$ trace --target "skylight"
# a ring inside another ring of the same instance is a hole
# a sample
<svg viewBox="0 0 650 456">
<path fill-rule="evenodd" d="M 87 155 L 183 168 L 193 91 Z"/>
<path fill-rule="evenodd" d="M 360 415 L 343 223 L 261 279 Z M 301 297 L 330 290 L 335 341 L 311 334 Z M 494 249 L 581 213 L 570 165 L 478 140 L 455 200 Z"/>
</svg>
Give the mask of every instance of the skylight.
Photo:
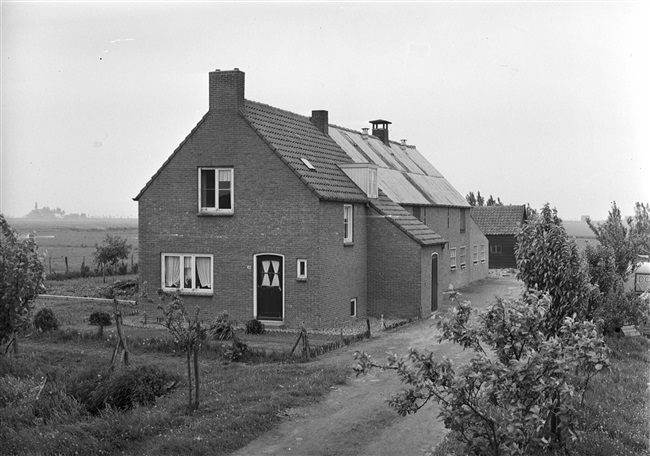
<svg viewBox="0 0 650 456">
<path fill-rule="evenodd" d="M 305 165 L 309 169 L 313 171 L 316 171 L 316 168 L 310 163 L 308 159 L 304 158 L 300 158 L 300 159 Z"/>
</svg>

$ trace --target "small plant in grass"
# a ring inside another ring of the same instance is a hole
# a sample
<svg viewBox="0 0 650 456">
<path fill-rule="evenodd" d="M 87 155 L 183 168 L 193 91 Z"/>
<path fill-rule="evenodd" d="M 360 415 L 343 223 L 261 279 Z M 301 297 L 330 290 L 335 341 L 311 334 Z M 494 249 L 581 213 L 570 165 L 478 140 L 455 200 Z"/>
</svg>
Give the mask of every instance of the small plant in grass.
<svg viewBox="0 0 650 456">
<path fill-rule="evenodd" d="M 229 317 L 228 313 L 224 311 L 211 322 L 208 331 L 210 338 L 217 340 L 232 340 L 234 336 L 234 323 Z"/>
<path fill-rule="evenodd" d="M 246 322 L 246 334 L 262 334 L 265 332 L 265 328 L 263 323 L 256 319 L 251 319 Z"/>
<path fill-rule="evenodd" d="M 59 324 L 57 319 L 52 310 L 48 308 L 43 308 L 36 313 L 33 324 L 36 329 L 40 331 L 45 332 L 59 329 Z"/>
<path fill-rule="evenodd" d="M 98 326 L 98 336 L 103 338 L 103 330 L 105 326 L 110 326 L 112 323 L 112 319 L 109 313 L 100 311 L 96 311 L 90 314 L 89 321 L 90 325 Z"/>
</svg>

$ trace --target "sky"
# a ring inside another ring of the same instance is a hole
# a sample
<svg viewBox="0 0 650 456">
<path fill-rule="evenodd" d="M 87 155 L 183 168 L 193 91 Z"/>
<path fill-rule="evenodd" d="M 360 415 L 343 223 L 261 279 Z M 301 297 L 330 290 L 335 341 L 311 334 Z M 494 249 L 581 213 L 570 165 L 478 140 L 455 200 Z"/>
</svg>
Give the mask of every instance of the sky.
<svg viewBox="0 0 650 456">
<path fill-rule="evenodd" d="M 39 205 L 87 215 L 138 217 L 134 198 L 208 110 L 208 72 L 238 68 L 246 73 L 246 98 L 308 116 L 312 110 L 327 109 L 330 123 L 360 131 L 376 118 L 390 120 L 390 139 L 408 139 L 463 196 L 471 191 L 500 198 L 504 204 L 528 204 L 538 209 L 548 202 L 567 221 L 586 215 L 604 220 L 614 200 L 625 214 L 632 214 L 635 201 L 650 202 L 650 88 L 650 2 L 345 2 L 239 3 L 207 2 L 1 2 L 1 85 L 0 210 L 5 216 L 22 217 Z"/>
</svg>

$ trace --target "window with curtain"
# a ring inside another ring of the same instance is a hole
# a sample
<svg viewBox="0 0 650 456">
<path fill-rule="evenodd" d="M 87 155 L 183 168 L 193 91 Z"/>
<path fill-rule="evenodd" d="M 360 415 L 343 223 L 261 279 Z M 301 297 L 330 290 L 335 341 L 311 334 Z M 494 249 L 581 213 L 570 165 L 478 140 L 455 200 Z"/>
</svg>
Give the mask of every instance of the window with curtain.
<svg viewBox="0 0 650 456">
<path fill-rule="evenodd" d="M 212 267 L 213 259 L 212 255 L 184 254 L 162 254 L 162 281 L 163 289 L 168 290 L 179 290 L 185 292 L 212 292 L 213 286 L 213 278 Z"/>
<path fill-rule="evenodd" d="M 232 168 L 199 168 L 199 210 L 203 212 L 224 213 L 231 214 L 234 208 L 233 185 L 233 176 L 234 172 Z"/>
</svg>

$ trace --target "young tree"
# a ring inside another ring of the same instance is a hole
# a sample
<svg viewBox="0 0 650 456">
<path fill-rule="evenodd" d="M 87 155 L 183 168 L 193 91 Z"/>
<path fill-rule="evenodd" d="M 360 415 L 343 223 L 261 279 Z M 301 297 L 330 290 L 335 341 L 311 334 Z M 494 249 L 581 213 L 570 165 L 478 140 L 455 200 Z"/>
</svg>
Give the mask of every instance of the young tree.
<svg viewBox="0 0 650 456">
<path fill-rule="evenodd" d="M 629 235 L 629 229 L 624 226 L 620 210 L 614 201 L 612 207 L 608 214 L 608 218 L 602 223 L 597 225 L 592 222 L 590 218 L 587 218 L 587 223 L 601 245 L 610 247 L 614 253 L 617 273 L 624 281 L 629 273 L 628 268 L 636 262 L 637 256 L 633 243 Z"/>
<path fill-rule="evenodd" d="M 164 316 L 164 320 L 162 324 L 171 332 L 174 337 L 176 342 L 181 350 L 186 353 L 186 357 L 188 382 L 188 409 L 190 413 L 199 408 L 199 395 L 200 381 L 198 355 L 202 343 L 206 338 L 206 329 L 201 326 L 199 318 L 199 309 L 197 306 L 194 317 L 189 316 L 184 306 L 183 301 L 179 293 L 167 294 L 160 289 L 159 294 L 162 303 L 159 307 L 162 311 Z M 194 372 L 194 381 L 192 381 L 192 369 Z M 166 302 L 167 297 L 171 300 Z"/>
<path fill-rule="evenodd" d="M 132 246 L 127 243 L 127 239 L 119 236 L 112 236 L 108 233 L 101 245 L 95 244 L 94 261 L 103 273 L 103 280 L 105 283 L 106 268 L 111 267 L 114 271 L 118 262 L 122 260 L 127 259 L 131 251 Z"/>
<path fill-rule="evenodd" d="M 477 205 L 480 206 L 484 206 L 485 201 L 483 197 L 481 196 L 480 192 L 481 191 L 477 192 L 476 201 L 477 199 Z"/>
<path fill-rule="evenodd" d="M 586 272 L 582 266 L 582 262 L 575 242 L 569 238 L 555 209 L 551 209 L 548 203 L 541 209 L 540 214 L 527 219 L 517 235 L 517 244 L 515 248 L 515 254 L 518 270 L 517 277 L 524 282 L 527 289 L 548 292 L 551 298 L 551 304 L 547 320 L 548 329 L 551 334 L 560 327 L 565 317 L 576 313 L 580 319 L 588 314 L 588 304 L 593 287 L 589 282 Z"/>
<path fill-rule="evenodd" d="M 628 218 L 627 222 L 630 228 L 629 234 L 632 243 L 637 254 L 650 255 L 650 204 L 637 202 L 635 205 L 635 216 Z"/>
<path fill-rule="evenodd" d="M 466 195 L 466 199 L 470 206 L 475 206 L 477 205 L 477 201 L 475 196 L 473 192 L 470 191 L 468 195 Z"/>
<path fill-rule="evenodd" d="M 3 353 L 7 351 L 11 342 L 15 353 L 19 353 L 16 338 L 16 331 L 29 326 L 32 302 L 43 289 L 44 273 L 44 267 L 37 253 L 37 246 L 32 238 L 21 239 L 16 231 L 12 229 L 2 214 L 0 214 L 0 343 L 4 348 Z"/>
</svg>

